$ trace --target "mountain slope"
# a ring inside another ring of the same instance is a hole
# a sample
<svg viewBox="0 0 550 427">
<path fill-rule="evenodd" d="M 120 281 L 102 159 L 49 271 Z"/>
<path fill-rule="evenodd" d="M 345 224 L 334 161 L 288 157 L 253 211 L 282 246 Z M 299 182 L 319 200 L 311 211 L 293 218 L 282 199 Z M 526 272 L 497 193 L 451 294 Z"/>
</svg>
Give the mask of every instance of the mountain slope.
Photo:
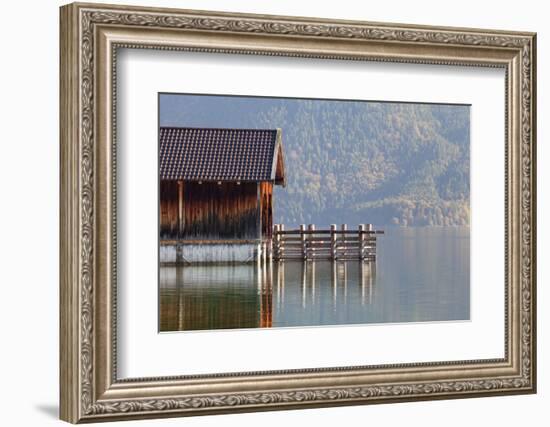
<svg viewBox="0 0 550 427">
<path fill-rule="evenodd" d="M 288 186 L 275 190 L 275 221 L 292 226 L 302 223 L 325 225 L 332 223 L 372 223 L 380 225 L 469 225 L 469 153 L 470 127 L 468 106 L 284 99 L 177 95 L 162 95 L 161 100 L 161 126 L 172 126 L 274 128 L 282 128 Z"/>
</svg>

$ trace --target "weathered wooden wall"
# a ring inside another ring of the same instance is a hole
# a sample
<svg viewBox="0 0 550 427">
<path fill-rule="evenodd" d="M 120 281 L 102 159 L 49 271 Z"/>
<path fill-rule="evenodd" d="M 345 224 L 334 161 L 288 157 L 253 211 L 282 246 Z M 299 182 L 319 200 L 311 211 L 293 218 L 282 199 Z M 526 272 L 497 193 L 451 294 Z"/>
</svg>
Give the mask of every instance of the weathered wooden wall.
<svg viewBox="0 0 550 427">
<path fill-rule="evenodd" d="M 177 237 L 179 224 L 178 217 L 178 185 L 177 181 L 161 181 L 160 186 L 160 234 L 161 238 Z"/>
<path fill-rule="evenodd" d="M 261 221 L 261 225 L 262 237 L 267 238 L 271 238 L 273 226 L 273 208 L 272 204 L 273 186 L 272 182 L 259 182 L 260 188 L 260 201 Z"/>
<path fill-rule="evenodd" d="M 260 234 L 260 209 L 258 201 L 258 184 L 254 182 L 237 184 L 232 182 L 212 183 L 206 183 L 167 181 L 161 181 L 160 188 L 160 222 L 161 239 L 213 240 L 222 239 L 258 239 Z M 184 219 L 179 221 L 180 216 Z"/>
</svg>

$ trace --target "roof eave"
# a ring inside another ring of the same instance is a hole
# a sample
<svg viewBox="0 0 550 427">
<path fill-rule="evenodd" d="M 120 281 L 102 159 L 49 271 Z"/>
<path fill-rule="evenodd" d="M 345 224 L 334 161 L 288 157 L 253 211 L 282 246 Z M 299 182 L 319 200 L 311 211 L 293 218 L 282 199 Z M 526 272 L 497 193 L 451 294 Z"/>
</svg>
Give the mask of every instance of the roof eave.
<svg viewBox="0 0 550 427">
<path fill-rule="evenodd" d="M 284 162 L 284 153 L 282 143 L 282 129 L 277 127 L 276 140 L 274 147 L 273 160 L 271 175 L 271 179 L 275 185 L 282 185 L 282 187 L 286 187 L 286 172 Z M 279 156 L 279 151 L 281 155 L 282 169 L 282 180 L 276 178 L 276 174 Z"/>
</svg>

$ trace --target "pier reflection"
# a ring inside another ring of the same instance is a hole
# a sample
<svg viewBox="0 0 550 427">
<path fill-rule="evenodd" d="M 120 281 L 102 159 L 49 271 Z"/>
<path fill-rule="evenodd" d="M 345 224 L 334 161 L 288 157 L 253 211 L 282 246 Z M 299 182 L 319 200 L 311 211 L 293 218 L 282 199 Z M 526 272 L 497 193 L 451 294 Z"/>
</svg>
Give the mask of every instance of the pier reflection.
<svg viewBox="0 0 550 427">
<path fill-rule="evenodd" d="M 282 261 L 262 264 L 174 266 L 161 266 L 160 271 L 160 331 L 172 331 L 249 328 L 263 328 L 293 326 L 308 326 L 365 323 L 369 320 L 369 307 L 376 299 L 376 267 L 374 262 L 362 261 L 335 262 L 331 261 Z"/>
</svg>

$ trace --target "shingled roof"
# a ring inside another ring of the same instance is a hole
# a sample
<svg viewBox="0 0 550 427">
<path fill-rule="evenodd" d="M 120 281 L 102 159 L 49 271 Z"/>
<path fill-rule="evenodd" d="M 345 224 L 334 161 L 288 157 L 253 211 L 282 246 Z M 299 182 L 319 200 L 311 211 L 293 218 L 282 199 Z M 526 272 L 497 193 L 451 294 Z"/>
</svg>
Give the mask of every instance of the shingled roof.
<svg viewBox="0 0 550 427">
<path fill-rule="evenodd" d="M 251 129 L 224 129 L 173 127 L 160 127 L 160 180 L 215 181 L 272 181 L 278 184 L 285 185 L 285 177 L 282 148 L 281 130 Z"/>
</svg>

